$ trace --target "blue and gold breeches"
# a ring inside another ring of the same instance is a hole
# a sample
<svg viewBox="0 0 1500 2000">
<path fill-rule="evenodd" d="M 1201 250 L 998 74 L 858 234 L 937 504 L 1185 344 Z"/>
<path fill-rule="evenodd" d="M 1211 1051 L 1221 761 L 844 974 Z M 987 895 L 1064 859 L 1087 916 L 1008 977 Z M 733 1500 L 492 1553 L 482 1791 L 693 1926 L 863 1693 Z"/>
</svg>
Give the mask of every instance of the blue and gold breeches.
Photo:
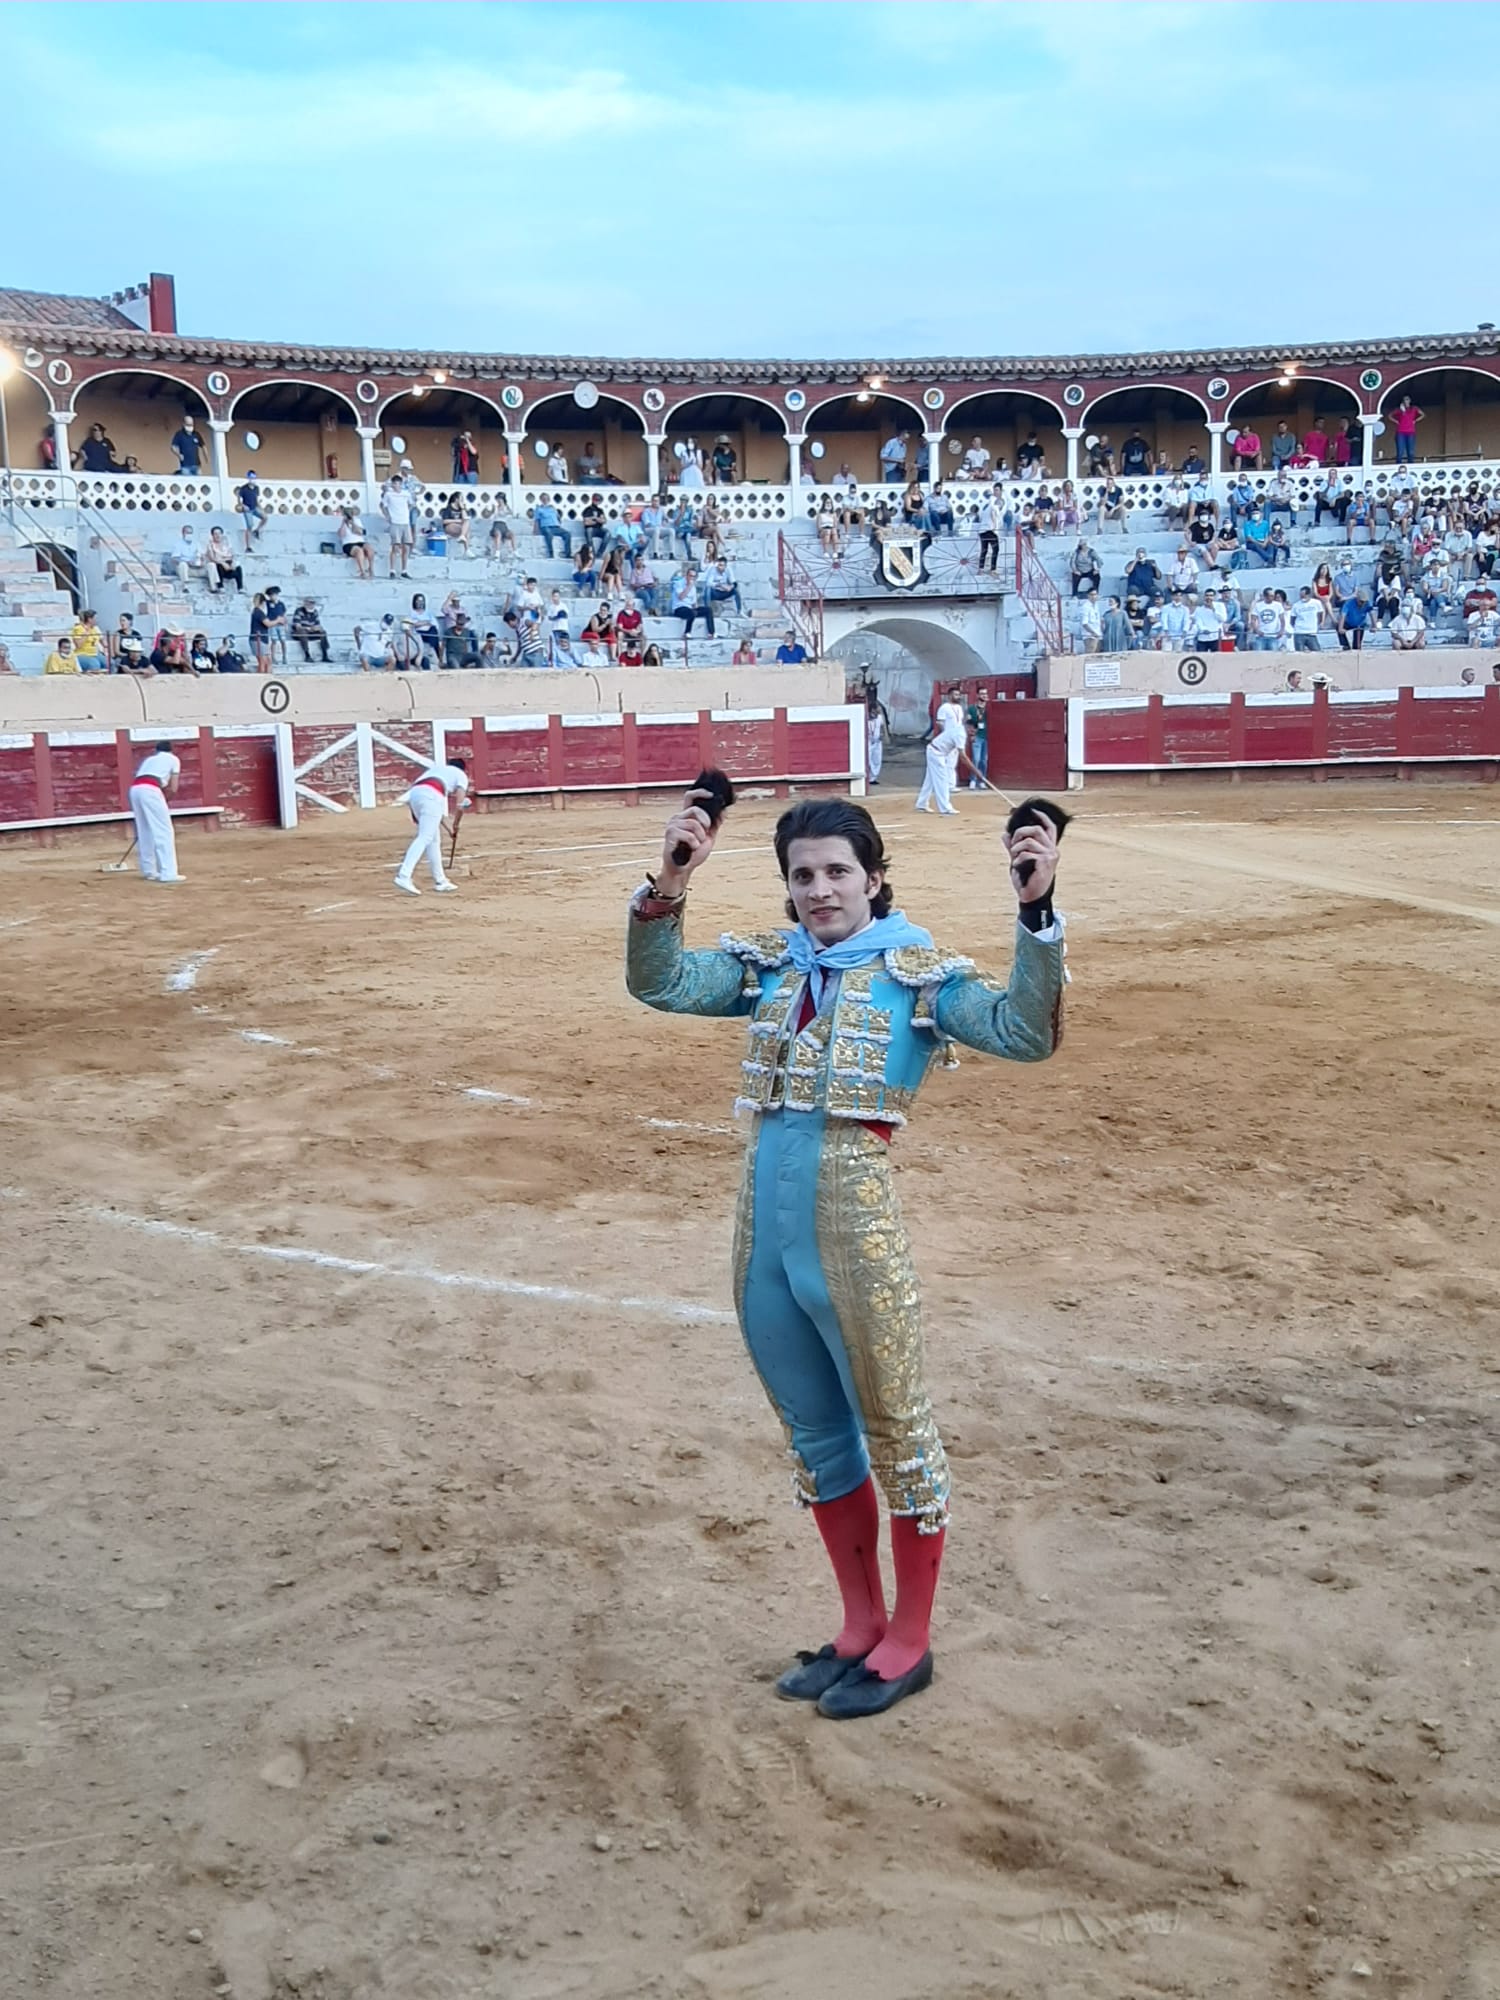
<svg viewBox="0 0 1500 2000">
<path fill-rule="evenodd" d="M 772 1112 L 760 1115 L 747 1155 L 735 1232 L 734 1272 L 736 1308 L 751 1358 L 786 1431 L 796 1497 L 805 1504 L 832 1501 L 856 1490 L 873 1471 L 893 1514 L 919 1517 L 920 1528 L 934 1533 L 946 1524 L 950 1480 L 947 1460 L 926 1390 L 919 1288 L 891 1179 L 887 1145 L 861 1124 L 812 1113 Z"/>
</svg>

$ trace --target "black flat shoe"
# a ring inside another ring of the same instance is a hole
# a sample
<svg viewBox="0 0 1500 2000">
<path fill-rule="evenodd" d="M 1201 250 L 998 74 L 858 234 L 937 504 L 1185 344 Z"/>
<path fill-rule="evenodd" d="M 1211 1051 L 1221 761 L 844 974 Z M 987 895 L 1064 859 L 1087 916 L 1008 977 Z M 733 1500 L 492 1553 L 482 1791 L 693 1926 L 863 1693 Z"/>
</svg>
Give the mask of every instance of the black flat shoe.
<svg viewBox="0 0 1500 2000">
<path fill-rule="evenodd" d="M 858 1661 L 823 1694 L 818 1703 L 819 1713 L 831 1719 L 851 1719 L 882 1713 L 902 1700 L 927 1688 L 933 1679 L 933 1656 L 929 1650 L 907 1674 L 888 1681 L 881 1678 Z"/>
<path fill-rule="evenodd" d="M 775 1692 L 782 1698 L 788 1700 L 817 1702 L 845 1676 L 862 1665 L 861 1658 L 844 1658 L 837 1655 L 829 1643 L 816 1652 L 799 1651 L 797 1665 L 787 1670 L 775 1683 Z"/>
</svg>

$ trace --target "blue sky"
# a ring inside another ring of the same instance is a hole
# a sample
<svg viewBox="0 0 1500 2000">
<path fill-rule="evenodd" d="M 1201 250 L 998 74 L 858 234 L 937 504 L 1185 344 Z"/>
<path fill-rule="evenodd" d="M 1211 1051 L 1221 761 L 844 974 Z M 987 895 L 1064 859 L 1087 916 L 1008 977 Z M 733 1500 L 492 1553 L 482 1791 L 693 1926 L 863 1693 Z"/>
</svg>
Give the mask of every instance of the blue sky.
<svg viewBox="0 0 1500 2000">
<path fill-rule="evenodd" d="M 78 5 L 0 7 L 11 171 L 31 160 L 47 199 L 10 199 L 0 283 L 47 290 L 107 293 L 158 269 L 175 273 L 183 331 L 303 342 L 588 354 L 798 356 L 1002 355 L 1457 330 L 1500 317 L 1490 246 L 1491 77 L 1500 48 L 1500 9 L 1472 4 L 1240 4 L 983 4 L 607 4 Z"/>
</svg>

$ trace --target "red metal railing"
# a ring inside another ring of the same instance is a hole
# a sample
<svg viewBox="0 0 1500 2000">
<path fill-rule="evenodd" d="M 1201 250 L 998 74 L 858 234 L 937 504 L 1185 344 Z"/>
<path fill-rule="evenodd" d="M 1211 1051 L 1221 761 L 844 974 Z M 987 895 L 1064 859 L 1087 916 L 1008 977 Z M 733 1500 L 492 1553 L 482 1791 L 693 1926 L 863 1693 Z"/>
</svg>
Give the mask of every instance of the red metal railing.
<svg viewBox="0 0 1500 2000">
<path fill-rule="evenodd" d="M 817 583 L 782 531 L 778 533 L 778 595 L 788 621 L 812 660 L 822 659 L 824 639 L 824 599 Z"/>
<path fill-rule="evenodd" d="M 1063 603 L 1060 592 L 1037 555 L 1031 539 L 1018 527 L 1016 533 L 1016 588 L 1037 628 L 1043 649 L 1048 654 L 1060 654 L 1071 649 L 1071 643 L 1064 626 Z"/>
</svg>

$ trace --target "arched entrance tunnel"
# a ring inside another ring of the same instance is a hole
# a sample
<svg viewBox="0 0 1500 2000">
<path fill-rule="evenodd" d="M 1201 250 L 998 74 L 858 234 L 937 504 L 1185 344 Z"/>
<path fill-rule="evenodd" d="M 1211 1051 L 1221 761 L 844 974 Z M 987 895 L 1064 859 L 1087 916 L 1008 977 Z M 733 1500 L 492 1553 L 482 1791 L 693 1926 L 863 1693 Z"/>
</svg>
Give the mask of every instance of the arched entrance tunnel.
<svg viewBox="0 0 1500 2000">
<path fill-rule="evenodd" d="M 967 680 L 1000 672 L 993 646 L 982 650 L 948 623 L 915 616 L 881 615 L 859 618 L 856 623 L 825 645 L 825 655 L 876 681 L 896 737 L 919 737 L 927 728 L 933 684 Z M 993 627 L 997 614 L 994 606 L 985 604 L 982 616 Z M 983 644 L 983 633 L 972 635 Z"/>
</svg>

